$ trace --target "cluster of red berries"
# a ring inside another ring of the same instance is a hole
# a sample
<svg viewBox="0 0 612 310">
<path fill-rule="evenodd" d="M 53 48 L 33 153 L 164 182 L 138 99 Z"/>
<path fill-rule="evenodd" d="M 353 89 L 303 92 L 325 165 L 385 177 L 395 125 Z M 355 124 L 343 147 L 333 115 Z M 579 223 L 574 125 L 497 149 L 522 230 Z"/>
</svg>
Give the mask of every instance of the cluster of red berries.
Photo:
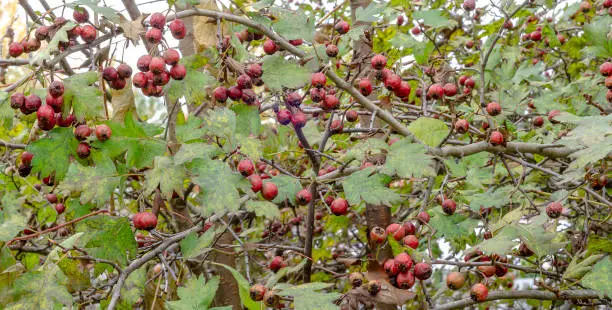
<svg viewBox="0 0 612 310">
<path fill-rule="evenodd" d="M 18 109 L 24 114 L 28 115 L 37 112 L 38 127 L 43 130 L 52 130 L 56 125 L 62 127 L 69 127 L 73 125 L 75 121 L 74 115 L 70 115 L 64 118 L 62 114 L 64 89 L 64 84 L 60 81 L 55 80 L 48 87 L 48 91 L 45 100 L 46 104 L 42 106 L 42 102 L 41 98 L 33 93 L 27 96 L 20 92 L 13 93 L 10 98 L 10 104 L 13 109 Z"/>
<path fill-rule="evenodd" d="M 51 204 L 54 204 L 54 207 L 58 215 L 63 213 L 63 211 L 64 213 L 66 208 L 65 205 L 63 203 L 59 202 L 57 195 L 52 193 L 50 193 L 46 195 L 46 197 L 47 201 Z"/>
<path fill-rule="evenodd" d="M 132 74 L 132 69 L 128 64 L 122 63 L 117 68 L 111 67 L 104 68 L 102 74 L 103 79 L 107 82 L 110 88 L 118 90 L 123 89 L 126 85 L 126 79 L 130 78 Z"/>
<path fill-rule="evenodd" d="M 612 103 L 612 62 L 607 62 L 603 63 L 599 68 L 600 74 L 605 77 L 605 85 L 608 89 L 607 93 L 606 94 L 606 98 L 609 103 Z"/>
<path fill-rule="evenodd" d="M 237 170 L 245 177 L 249 180 L 251 184 L 251 188 L 255 193 L 260 192 L 263 198 L 269 201 L 273 200 L 278 194 L 278 189 L 275 183 L 269 182 L 263 182 L 264 176 L 263 178 L 261 174 L 255 173 L 255 167 L 250 159 L 243 159 L 238 163 Z M 265 170 L 266 165 L 264 164 L 258 165 L 257 170 L 261 172 Z M 265 178 L 269 178 L 269 176 L 265 174 Z"/>
<path fill-rule="evenodd" d="M 9 55 L 12 57 L 18 57 L 25 53 L 37 51 L 41 47 L 41 42 L 52 38 L 56 31 L 65 25 L 69 21 L 63 17 L 57 17 L 50 26 L 42 25 L 36 29 L 32 38 L 22 40 L 21 42 L 12 42 L 9 46 Z M 89 44 L 95 40 L 97 36 L 97 29 L 91 25 L 88 24 L 84 25 L 78 25 L 67 31 L 68 37 L 68 41 L 64 42 L 62 41 L 57 44 L 60 51 L 77 44 L 77 38 L 80 37 L 82 41 Z M 81 7 L 76 7 L 73 13 L 73 17 L 76 22 L 82 24 L 87 23 L 89 18 L 89 14 L 87 10 Z"/>
<path fill-rule="evenodd" d="M 431 277 L 432 273 L 432 268 L 430 264 L 422 262 L 414 264 L 414 268 L 413 269 L 413 261 L 410 255 L 404 252 L 402 252 L 392 258 L 385 261 L 383 267 L 390 279 L 391 284 L 401 289 L 411 289 L 415 282 L 415 278 L 421 280 L 425 280 Z"/>
<path fill-rule="evenodd" d="M 253 301 L 262 302 L 268 307 L 272 307 L 274 309 L 282 309 L 286 306 L 280 302 L 280 297 L 275 290 L 268 289 L 266 286 L 259 284 L 255 284 L 250 288 L 249 293 L 250 296 Z"/>
<path fill-rule="evenodd" d="M 170 79 L 181 80 L 186 76 L 186 67 L 179 63 L 181 57 L 179 51 L 169 48 L 160 56 L 142 55 L 137 62 L 137 67 L 140 72 L 136 73 L 132 80 L 134 86 L 141 89 L 143 94 L 146 96 L 160 97 L 164 95 L 163 86 L 169 83 Z M 145 33 L 145 39 L 150 43 L 155 45 L 161 42 L 163 38 L 163 33 L 166 23 L 166 16 L 160 13 L 153 13 L 150 17 L 149 23 L 152 27 Z M 183 39 L 186 34 L 186 29 L 183 21 L 179 19 L 175 19 L 167 26 L 175 39 Z"/>
<path fill-rule="evenodd" d="M 232 86 L 228 88 L 222 85 L 214 89 L 213 94 L 214 99 L 219 103 L 225 103 L 228 98 L 234 101 L 242 100 L 246 104 L 259 106 L 259 102 L 256 94 L 253 89 L 253 85 L 258 86 L 264 85 L 261 77 L 263 73 L 261 64 L 257 63 L 248 65 L 244 73 L 239 76 L 236 80 L 236 85 Z"/>
<path fill-rule="evenodd" d="M 76 152 L 79 158 L 83 159 L 87 158 L 90 154 L 91 149 L 89 144 L 87 140 L 94 132 L 92 128 L 85 124 L 81 124 L 75 127 L 74 134 L 75 138 L 80 142 L 77 147 Z M 112 132 L 110 127 L 104 123 L 100 125 L 96 126 L 95 130 L 95 134 L 98 140 L 102 142 L 108 140 L 111 136 Z"/>
</svg>

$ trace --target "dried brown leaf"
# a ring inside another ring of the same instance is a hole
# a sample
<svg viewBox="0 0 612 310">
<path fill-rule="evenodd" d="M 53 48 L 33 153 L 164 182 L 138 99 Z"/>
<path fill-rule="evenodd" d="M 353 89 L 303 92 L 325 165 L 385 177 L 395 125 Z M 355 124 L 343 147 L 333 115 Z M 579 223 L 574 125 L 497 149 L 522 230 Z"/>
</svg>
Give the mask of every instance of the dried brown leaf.
<svg viewBox="0 0 612 310">
<path fill-rule="evenodd" d="M 140 41 L 140 36 L 145 34 L 145 30 L 144 21 L 148 16 L 150 14 L 143 14 L 133 21 L 126 18 L 122 15 L 119 16 L 120 21 L 119 26 L 123 31 L 123 35 L 131 41 L 134 45 L 138 45 L 139 39 Z"/>
</svg>

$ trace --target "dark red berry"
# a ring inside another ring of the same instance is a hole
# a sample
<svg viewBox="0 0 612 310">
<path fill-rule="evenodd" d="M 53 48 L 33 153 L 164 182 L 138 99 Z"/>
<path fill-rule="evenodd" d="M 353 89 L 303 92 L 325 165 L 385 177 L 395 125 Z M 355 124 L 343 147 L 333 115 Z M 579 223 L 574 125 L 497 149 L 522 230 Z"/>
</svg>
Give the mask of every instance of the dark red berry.
<svg viewBox="0 0 612 310">
<path fill-rule="evenodd" d="M 133 217 L 133 223 L 135 228 L 141 230 L 150 230 L 154 229 L 157 225 L 157 216 L 154 214 L 150 212 L 142 212 L 135 214 Z"/>
</svg>

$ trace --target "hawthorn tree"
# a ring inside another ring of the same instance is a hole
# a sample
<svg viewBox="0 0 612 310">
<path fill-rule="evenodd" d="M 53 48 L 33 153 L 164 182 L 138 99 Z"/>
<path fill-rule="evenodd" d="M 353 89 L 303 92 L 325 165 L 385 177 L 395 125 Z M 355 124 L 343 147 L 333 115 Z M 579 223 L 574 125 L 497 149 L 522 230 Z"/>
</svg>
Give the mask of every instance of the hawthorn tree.
<svg viewBox="0 0 612 310">
<path fill-rule="evenodd" d="M 79 0 L 52 7 L 40 0 L 45 11 L 36 11 L 29 0 L 18 1 L 27 14 L 25 35 L 19 37 L 9 28 L 0 62 L 0 141 L 2 173 L 0 177 L 0 307 L 8 309 L 243 309 L 307 309 L 418 308 L 449 309 L 503 307 L 561 308 L 610 306 L 612 264 L 608 255 L 612 249 L 608 176 L 612 142 L 612 1 L 397 1 L 234 1 L 182 0 L 156 1 L 157 11 L 144 13 L 133 0 L 123 0 L 123 10 L 92 0 Z M 149 51 L 135 57 L 136 45 Z M 153 108 L 141 108 L 145 97 Z"/>
</svg>

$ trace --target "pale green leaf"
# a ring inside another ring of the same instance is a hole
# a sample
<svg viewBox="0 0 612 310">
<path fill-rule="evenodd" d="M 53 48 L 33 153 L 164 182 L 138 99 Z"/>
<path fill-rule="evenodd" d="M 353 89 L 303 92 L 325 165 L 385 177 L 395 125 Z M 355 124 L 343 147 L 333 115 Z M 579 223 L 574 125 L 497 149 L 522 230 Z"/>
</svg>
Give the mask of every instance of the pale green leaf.
<svg viewBox="0 0 612 310">
<path fill-rule="evenodd" d="M 199 255 L 211 249 L 209 248 L 213 241 L 215 236 L 215 229 L 209 228 L 203 235 L 198 237 L 198 233 L 193 232 L 186 236 L 180 243 L 181 251 L 185 260 Z"/>
<path fill-rule="evenodd" d="M 391 204 L 402 200 L 399 194 L 385 186 L 392 180 L 389 176 L 383 174 L 375 173 L 373 168 L 371 167 L 356 172 L 346 178 L 342 183 L 345 192 L 346 198 L 351 205 L 359 205 L 362 200 L 371 204 L 384 204 L 390 206 Z"/>
<path fill-rule="evenodd" d="M 592 271 L 582 278 L 582 283 L 586 286 L 597 290 L 602 294 L 600 295 L 612 296 L 612 262 L 609 257 L 599 262 L 594 266 Z"/>
<path fill-rule="evenodd" d="M 183 184 L 187 174 L 187 172 L 185 168 L 174 163 L 173 159 L 169 157 L 156 157 L 154 160 L 153 168 L 145 172 L 145 181 L 144 188 L 147 195 L 155 191 L 159 184 L 159 186 L 162 194 L 168 199 L 172 198 L 174 191 L 181 197 L 183 193 Z"/>
<path fill-rule="evenodd" d="M 448 135 L 449 131 L 448 126 L 442 121 L 438 119 L 429 118 L 425 117 L 421 117 L 413 122 L 408 126 L 408 130 L 420 141 L 431 147 L 437 147 L 444 139 Z"/>
<path fill-rule="evenodd" d="M 263 72 L 262 78 L 267 87 L 273 90 L 282 90 L 283 87 L 292 88 L 299 88 L 305 85 L 310 80 L 311 74 L 307 69 L 303 68 L 279 55 L 272 55 L 264 57 L 262 66 Z"/>
<path fill-rule="evenodd" d="M 405 138 L 395 142 L 389 149 L 385 163 L 381 172 L 391 175 L 396 174 L 403 178 L 419 177 L 426 176 L 432 176 L 436 174 L 432 166 L 433 162 L 431 156 L 426 154 L 426 150 L 423 145 L 412 143 L 407 139 Z"/>
</svg>

